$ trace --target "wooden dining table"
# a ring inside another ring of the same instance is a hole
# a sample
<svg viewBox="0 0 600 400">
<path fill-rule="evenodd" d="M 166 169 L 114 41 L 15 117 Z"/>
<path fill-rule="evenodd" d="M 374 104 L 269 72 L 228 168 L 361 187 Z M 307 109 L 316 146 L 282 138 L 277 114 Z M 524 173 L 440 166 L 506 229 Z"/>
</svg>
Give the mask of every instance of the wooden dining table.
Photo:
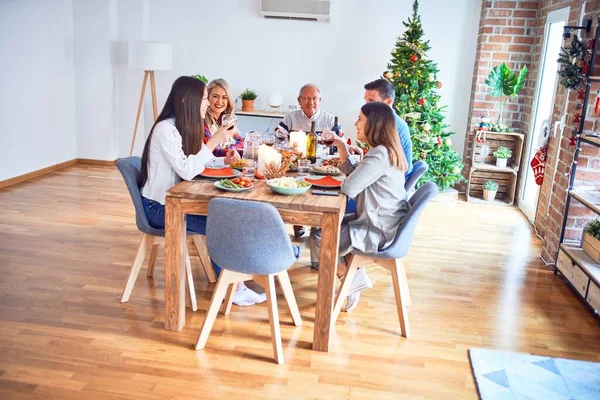
<svg viewBox="0 0 600 400">
<path fill-rule="evenodd" d="M 242 192 L 223 191 L 214 186 L 214 180 L 181 181 L 169 190 L 166 200 L 165 236 L 165 329 L 179 331 L 185 326 L 185 266 L 183 254 L 186 245 L 186 214 L 208 215 L 208 202 L 214 198 L 231 198 L 236 200 L 265 202 L 273 205 L 279 212 L 284 222 L 296 225 L 318 227 L 322 228 L 322 242 L 319 267 L 313 340 L 313 350 L 327 352 L 329 348 L 338 254 L 340 228 L 346 205 L 346 196 L 341 194 L 337 196 L 312 195 L 311 190 L 301 195 L 291 196 L 277 194 L 262 180 L 255 180 L 252 189 Z M 260 226 L 254 228 L 259 230 Z"/>
</svg>

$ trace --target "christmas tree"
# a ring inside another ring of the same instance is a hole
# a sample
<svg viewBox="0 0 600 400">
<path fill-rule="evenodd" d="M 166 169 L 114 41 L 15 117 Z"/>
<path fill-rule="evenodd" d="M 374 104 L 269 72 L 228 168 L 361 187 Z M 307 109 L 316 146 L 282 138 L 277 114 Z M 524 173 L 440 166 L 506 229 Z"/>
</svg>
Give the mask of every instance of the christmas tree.
<svg viewBox="0 0 600 400">
<path fill-rule="evenodd" d="M 450 137 L 455 133 L 446 131 L 447 125 L 443 123 L 445 118 L 443 114 L 445 107 L 440 105 L 437 90 L 442 87 L 442 83 L 438 81 L 436 76 L 439 71 L 435 62 L 427 58 L 427 52 L 430 48 L 429 41 L 422 40 L 424 35 L 418 10 L 418 0 L 413 2 L 413 15 L 404 24 L 407 29 L 402 36 L 397 38 L 396 46 L 392 51 L 392 58 L 383 76 L 391 82 L 395 89 L 396 96 L 393 106 L 398 115 L 405 119 L 410 128 L 413 145 L 413 161 L 422 160 L 426 161 L 429 166 L 428 172 L 424 175 L 419 184 L 431 181 L 435 182 L 442 191 L 458 181 L 464 180 L 461 174 L 463 166 L 461 158 L 451 146 L 452 143 Z"/>
</svg>

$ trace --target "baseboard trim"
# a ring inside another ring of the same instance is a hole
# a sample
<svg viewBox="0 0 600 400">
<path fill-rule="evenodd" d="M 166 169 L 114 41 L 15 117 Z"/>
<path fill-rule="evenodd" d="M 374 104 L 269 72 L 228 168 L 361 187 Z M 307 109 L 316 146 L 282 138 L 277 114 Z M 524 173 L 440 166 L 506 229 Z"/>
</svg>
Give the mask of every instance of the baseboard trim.
<svg viewBox="0 0 600 400">
<path fill-rule="evenodd" d="M 117 160 L 111 160 L 113 161 L 107 160 L 86 159 L 84 158 L 77 158 L 76 160 L 78 164 L 85 165 L 101 166 L 114 167 L 116 164 Z"/>
<path fill-rule="evenodd" d="M 117 161 L 86 159 L 78 158 L 47 167 L 18 176 L 1 181 L 0 182 L 0 189 L 20 183 L 66 168 L 77 164 L 86 165 L 101 166 L 114 167 Z"/>
</svg>

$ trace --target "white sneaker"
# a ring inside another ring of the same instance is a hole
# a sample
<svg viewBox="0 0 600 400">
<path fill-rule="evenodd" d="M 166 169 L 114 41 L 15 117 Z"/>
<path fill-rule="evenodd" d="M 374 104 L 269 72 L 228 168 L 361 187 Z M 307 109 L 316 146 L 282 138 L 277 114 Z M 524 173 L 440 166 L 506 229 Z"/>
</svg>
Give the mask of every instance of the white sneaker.
<svg viewBox="0 0 600 400">
<path fill-rule="evenodd" d="M 251 306 L 258 303 L 258 304 L 262 303 L 266 301 L 266 293 L 260 294 L 255 292 L 251 289 L 245 286 L 244 288 L 235 292 L 233 298 L 233 304 L 240 306 Z"/>
<path fill-rule="evenodd" d="M 364 268 L 361 268 L 357 270 L 347 294 L 348 298 L 351 295 L 356 294 L 373 287 L 373 285 L 366 272 Z"/>
<path fill-rule="evenodd" d="M 346 301 L 343 306 L 341 310 L 345 312 L 349 312 L 356 308 L 359 302 L 360 296 L 360 292 L 359 292 L 346 296 Z"/>
</svg>

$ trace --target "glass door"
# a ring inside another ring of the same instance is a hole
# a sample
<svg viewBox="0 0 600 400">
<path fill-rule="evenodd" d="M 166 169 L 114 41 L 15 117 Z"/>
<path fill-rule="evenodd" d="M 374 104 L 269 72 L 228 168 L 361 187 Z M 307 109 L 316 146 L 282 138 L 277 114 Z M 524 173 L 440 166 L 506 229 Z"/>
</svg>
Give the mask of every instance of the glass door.
<svg viewBox="0 0 600 400">
<path fill-rule="evenodd" d="M 533 109 L 533 122 L 528 138 L 528 156 L 525 163 L 522 167 L 520 199 L 518 205 L 530 221 L 534 221 L 537 207 L 540 187 L 536 182 L 535 175 L 530 164 L 535 155 L 551 132 L 550 122 L 552 118 L 557 83 L 558 57 L 562 43 L 563 26 L 567 24 L 569 13 L 569 7 L 549 12 L 545 26 L 544 39 L 540 61 L 540 65 Z"/>
</svg>

